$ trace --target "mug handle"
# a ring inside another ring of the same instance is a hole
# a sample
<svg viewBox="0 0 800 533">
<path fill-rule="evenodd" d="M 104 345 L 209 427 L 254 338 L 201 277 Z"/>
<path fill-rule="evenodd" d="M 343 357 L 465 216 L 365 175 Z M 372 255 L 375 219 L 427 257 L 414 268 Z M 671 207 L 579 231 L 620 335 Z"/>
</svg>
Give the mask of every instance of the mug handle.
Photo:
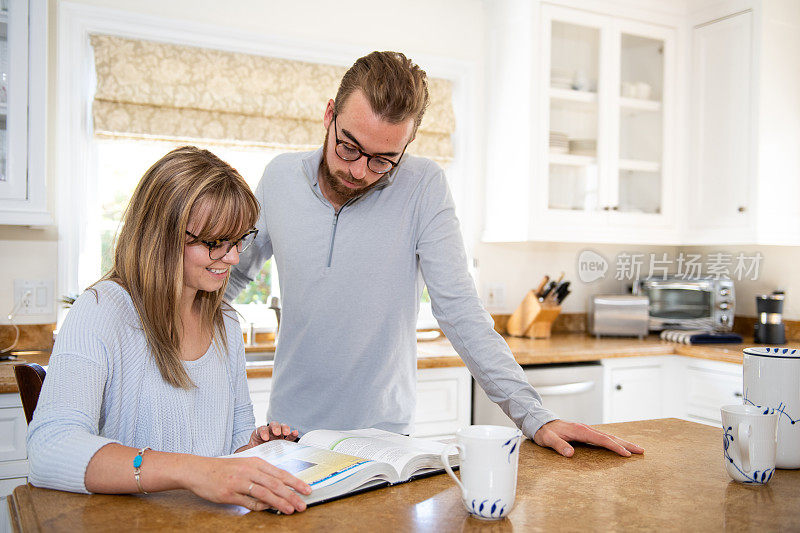
<svg viewBox="0 0 800 533">
<path fill-rule="evenodd" d="M 751 469 L 750 456 L 750 439 L 752 432 L 752 427 L 750 423 L 741 422 L 738 427 L 739 450 L 742 463 L 742 470 L 747 473 L 749 473 Z"/>
<path fill-rule="evenodd" d="M 462 447 L 458 444 L 451 443 L 451 444 L 446 445 L 445 449 L 441 452 L 440 459 L 446 471 L 459 487 L 461 491 L 463 499 L 466 499 L 466 492 L 465 488 L 452 469 L 449 460 L 449 455 L 451 455 L 451 450 L 456 449 L 460 455 L 464 453 Z"/>
</svg>

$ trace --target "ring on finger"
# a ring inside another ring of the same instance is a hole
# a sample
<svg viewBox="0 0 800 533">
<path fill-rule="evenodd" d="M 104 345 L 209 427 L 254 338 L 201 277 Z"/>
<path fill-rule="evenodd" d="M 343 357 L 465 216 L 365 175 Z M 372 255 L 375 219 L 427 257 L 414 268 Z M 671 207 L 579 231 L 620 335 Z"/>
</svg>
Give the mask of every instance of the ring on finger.
<svg viewBox="0 0 800 533">
<path fill-rule="evenodd" d="M 248 496 L 252 497 L 251 491 L 254 486 L 254 482 L 253 484 L 252 481 L 248 488 L 247 492 Z"/>
</svg>

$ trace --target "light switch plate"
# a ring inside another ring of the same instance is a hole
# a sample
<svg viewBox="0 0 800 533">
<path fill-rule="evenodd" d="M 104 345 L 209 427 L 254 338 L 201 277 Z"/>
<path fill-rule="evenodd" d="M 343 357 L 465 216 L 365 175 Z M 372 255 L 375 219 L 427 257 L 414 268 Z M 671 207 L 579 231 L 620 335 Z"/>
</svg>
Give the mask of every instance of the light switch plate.
<svg viewBox="0 0 800 533">
<path fill-rule="evenodd" d="M 502 284 L 494 284 L 487 286 L 486 292 L 485 305 L 488 308 L 499 308 L 504 306 L 505 302 L 505 286 Z"/>
<path fill-rule="evenodd" d="M 22 280 L 18 279 L 14 281 L 14 302 L 16 311 L 15 314 L 20 316 L 25 315 L 44 315 L 54 313 L 54 282 L 51 280 Z"/>
</svg>

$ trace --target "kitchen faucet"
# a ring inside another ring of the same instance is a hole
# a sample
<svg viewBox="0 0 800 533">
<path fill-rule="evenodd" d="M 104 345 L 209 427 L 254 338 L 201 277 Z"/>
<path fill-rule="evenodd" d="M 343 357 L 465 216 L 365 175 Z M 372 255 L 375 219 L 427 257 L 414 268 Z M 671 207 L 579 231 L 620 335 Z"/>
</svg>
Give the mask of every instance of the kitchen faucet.
<svg viewBox="0 0 800 533">
<path fill-rule="evenodd" d="M 281 312 L 280 301 L 278 297 L 274 296 L 271 299 L 269 308 L 275 311 L 277 324 L 275 333 L 277 339 L 277 334 L 280 326 Z"/>
</svg>

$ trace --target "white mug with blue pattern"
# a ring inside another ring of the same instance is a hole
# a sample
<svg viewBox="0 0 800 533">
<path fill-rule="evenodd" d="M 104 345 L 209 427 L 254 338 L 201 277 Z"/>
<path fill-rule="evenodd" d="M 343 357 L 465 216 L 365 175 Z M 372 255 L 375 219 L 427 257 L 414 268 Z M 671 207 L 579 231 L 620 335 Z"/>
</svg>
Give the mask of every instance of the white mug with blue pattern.
<svg viewBox="0 0 800 533">
<path fill-rule="evenodd" d="M 738 482 L 750 484 L 765 484 L 774 476 L 776 461 L 778 413 L 771 409 L 763 409 L 747 405 L 728 405 L 721 408 L 721 414 L 723 430 L 723 452 L 726 469 L 731 478 Z"/>
<path fill-rule="evenodd" d="M 461 490 L 462 501 L 468 512 L 476 518 L 491 520 L 501 519 L 508 515 L 515 502 L 519 449 L 523 433 L 519 429 L 501 426 L 476 425 L 463 428 L 456 433 L 457 443 L 448 445 L 441 454 L 441 459 L 447 472 L 453 479 Z M 455 475 L 449 463 L 448 457 L 456 451 L 460 454 L 460 479 Z"/>
<path fill-rule="evenodd" d="M 778 445 L 776 459 L 776 467 L 780 469 L 800 469 L 800 349 L 777 347 L 754 347 L 744 349 L 743 364 L 743 403 L 765 410 L 771 409 L 778 413 Z"/>
</svg>

